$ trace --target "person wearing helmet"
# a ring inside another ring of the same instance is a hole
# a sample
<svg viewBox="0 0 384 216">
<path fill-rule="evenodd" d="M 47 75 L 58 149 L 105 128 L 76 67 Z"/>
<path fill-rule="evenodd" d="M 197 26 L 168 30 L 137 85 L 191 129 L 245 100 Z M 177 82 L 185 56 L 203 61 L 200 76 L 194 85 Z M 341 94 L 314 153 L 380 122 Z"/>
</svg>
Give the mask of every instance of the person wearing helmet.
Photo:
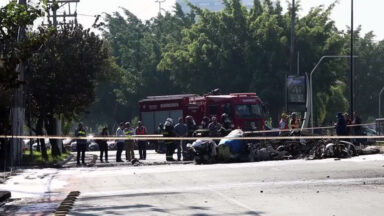
<svg viewBox="0 0 384 216">
<path fill-rule="evenodd" d="M 221 123 L 224 129 L 229 130 L 233 129 L 232 128 L 232 122 L 229 117 L 228 114 L 224 113 L 221 116 Z"/>
<path fill-rule="evenodd" d="M 174 137 L 174 130 L 173 121 L 171 118 L 167 118 L 164 124 L 164 127 L 162 133 L 163 133 L 163 137 Z M 166 161 L 174 161 L 173 156 L 175 149 L 175 144 L 173 140 L 165 140 L 166 148 Z"/>
<path fill-rule="evenodd" d="M 216 117 L 214 115 L 211 119 L 211 123 L 208 126 L 209 131 L 209 135 L 212 137 L 219 137 L 221 134 L 220 133 L 222 125 L 218 122 Z"/>
</svg>

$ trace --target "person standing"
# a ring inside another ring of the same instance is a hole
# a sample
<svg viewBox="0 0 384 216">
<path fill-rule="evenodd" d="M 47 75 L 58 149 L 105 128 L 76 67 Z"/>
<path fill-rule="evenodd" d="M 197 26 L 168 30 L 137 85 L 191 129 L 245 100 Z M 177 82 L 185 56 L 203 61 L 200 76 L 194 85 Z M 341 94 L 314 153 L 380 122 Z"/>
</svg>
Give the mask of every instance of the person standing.
<svg viewBox="0 0 384 216">
<path fill-rule="evenodd" d="M 290 122 L 291 128 L 292 130 L 299 129 L 300 125 L 299 120 L 298 121 L 296 113 L 292 113 L 292 117 Z"/>
<path fill-rule="evenodd" d="M 186 116 L 186 122 L 188 133 L 189 134 L 186 136 L 191 137 L 193 136 L 195 131 L 197 130 L 197 126 L 195 121 L 192 116 Z"/>
<path fill-rule="evenodd" d="M 342 113 L 340 112 L 338 112 L 336 118 L 337 116 L 336 130 L 336 134 L 339 136 L 344 136 L 348 134 L 347 128 L 347 124 L 345 119 Z"/>
<path fill-rule="evenodd" d="M 80 152 L 81 154 L 81 160 L 83 165 L 85 165 L 85 155 L 87 140 L 85 139 L 78 139 L 76 140 L 77 158 L 77 165 L 80 165 Z M 86 137 L 86 132 L 84 128 L 83 127 L 82 123 L 80 123 L 79 122 L 78 127 L 75 132 L 75 137 L 84 138 Z"/>
<path fill-rule="evenodd" d="M 163 137 L 174 137 L 174 130 L 173 121 L 171 118 L 167 118 L 164 124 L 163 135 Z M 173 155 L 175 148 L 174 141 L 172 140 L 165 140 L 166 148 L 166 161 L 174 161 L 173 156 Z"/>
<path fill-rule="evenodd" d="M 349 113 L 345 112 L 344 114 L 344 118 L 346 123 L 347 129 L 346 128 L 347 134 L 345 135 L 351 135 L 351 131 L 352 132 L 350 127 L 352 123 L 352 121 L 351 117 Z"/>
<path fill-rule="evenodd" d="M 127 139 L 125 142 L 126 160 L 128 161 L 130 161 L 135 158 L 134 153 L 134 142 L 132 139 L 132 135 L 133 137 L 135 134 L 135 129 L 131 127 L 131 126 L 130 122 L 126 122 L 125 125 L 124 133 L 127 138 L 131 138 L 131 139 Z"/>
<path fill-rule="evenodd" d="M 141 140 L 138 141 L 138 146 L 140 158 L 142 160 L 146 160 L 146 151 L 147 141 Z M 136 129 L 136 135 L 146 135 L 146 128 L 143 126 L 141 121 L 138 121 L 138 127 Z"/>
<path fill-rule="evenodd" d="M 353 116 L 354 118 L 352 122 L 353 126 L 354 125 L 353 129 L 354 127 L 354 135 L 358 135 L 358 136 L 362 134 L 361 132 L 362 128 L 361 126 L 362 122 L 361 117 L 360 119 L 359 114 L 358 112 L 354 112 Z"/>
<path fill-rule="evenodd" d="M 217 119 L 214 115 L 211 119 L 211 123 L 208 126 L 209 132 L 209 136 L 214 137 L 219 137 L 221 134 L 220 133 L 222 126 L 217 120 Z"/>
<path fill-rule="evenodd" d="M 186 136 L 188 131 L 187 128 L 186 124 L 184 122 L 182 117 L 181 116 L 178 120 L 178 122 L 175 126 L 174 128 L 174 132 L 175 136 L 180 137 L 184 137 Z M 178 144 L 177 146 L 176 144 L 177 150 L 177 160 L 179 161 L 181 160 L 181 156 L 184 148 L 183 143 L 184 143 L 183 140 L 180 140 Z"/>
<path fill-rule="evenodd" d="M 203 129 L 208 129 L 209 121 L 210 121 L 208 117 L 206 116 L 205 115 L 202 119 L 201 123 L 200 124 L 200 128 Z"/>
<path fill-rule="evenodd" d="M 105 156 L 105 162 L 108 163 L 108 147 L 107 140 L 105 139 L 101 140 L 98 140 L 99 147 L 100 153 L 100 162 L 103 163 L 103 153 Z M 101 133 L 100 136 L 103 137 L 108 137 L 108 130 L 105 126 L 105 128 L 103 128 Z"/>
<path fill-rule="evenodd" d="M 116 158 L 116 162 L 124 162 L 121 159 L 121 155 L 124 148 L 124 140 L 116 140 L 117 146 Z M 124 124 L 122 121 L 116 131 L 116 136 L 119 137 L 123 137 L 124 135 Z"/>
<path fill-rule="evenodd" d="M 361 127 L 362 121 L 360 117 L 359 118 L 359 114 L 358 112 L 354 112 L 353 116 L 354 118 L 352 122 L 353 126 L 353 132 L 355 136 L 359 136 L 363 135 L 362 130 L 362 125 Z M 363 142 L 363 139 L 356 139 L 356 141 L 359 145 L 360 144 Z"/>
</svg>

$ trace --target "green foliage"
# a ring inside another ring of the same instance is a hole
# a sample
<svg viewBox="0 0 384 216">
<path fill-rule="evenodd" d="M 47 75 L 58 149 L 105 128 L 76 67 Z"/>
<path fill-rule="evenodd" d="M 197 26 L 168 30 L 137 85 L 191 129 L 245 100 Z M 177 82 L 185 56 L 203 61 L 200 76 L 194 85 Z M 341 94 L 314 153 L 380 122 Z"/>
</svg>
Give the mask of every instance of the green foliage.
<svg viewBox="0 0 384 216">
<path fill-rule="evenodd" d="M 33 69 L 32 77 L 28 86 L 32 93 L 33 98 L 39 110 L 48 115 L 55 116 L 62 115 L 65 119 L 70 119 L 84 111 L 94 101 L 94 89 L 96 85 L 96 78 L 103 75 L 103 71 L 106 60 L 108 56 L 107 50 L 103 48 L 103 41 L 88 29 L 84 30 L 81 26 L 66 26 L 51 35 L 40 52 L 35 54 L 31 60 L 31 64 Z M 40 29 L 39 35 L 45 34 L 46 29 Z"/>
<path fill-rule="evenodd" d="M 42 153 L 38 151 L 34 151 L 32 152 L 33 154 L 31 155 L 29 150 L 26 150 L 23 155 L 23 165 L 28 166 L 47 166 L 54 165 L 65 160 L 70 154 L 70 152 L 64 153 L 62 155 L 58 156 L 52 156 L 51 151 L 52 150 L 48 150 L 47 152 L 49 156 L 46 160 L 42 155 Z"/>
<path fill-rule="evenodd" d="M 18 76 L 16 72 L 16 68 L 19 63 L 28 59 L 33 51 L 37 49 L 41 44 L 41 41 L 37 38 L 28 38 L 24 39 L 19 37 L 19 31 L 20 27 L 26 27 L 33 24 L 34 20 L 41 15 L 41 10 L 34 7 L 26 7 L 15 2 L 11 2 L 0 9 L 0 90 L 3 91 L 19 85 L 21 83 L 17 80 Z"/>
<path fill-rule="evenodd" d="M 359 32 L 356 32 L 356 53 L 355 55 L 359 56 L 355 61 L 355 90 L 356 110 L 360 113 L 363 118 L 368 119 L 374 119 L 378 116 L 378 112 L 379 92 L 384 86 L 384 41 L 375 42 L 375 37 L 373 32 L 368 32 L 365 36 L 361 37 L 359 36 Z M 384 98 L 381 100 L 384 101 Z M 381 112 L 384 113 L 384 110 Z"/>
<path fill-rule="evenodd" d="M 112 77 L 98 86 L 96 103 L 92 105 L 92 111 L 102 114 L 103 106 L 107 105 L 109 111 L 100 123 L 111 125 L 131 119 L 138 114 L 137 101 L 147 96 L 178 93 L 205 93 L 215 88 L 220 88 L 223 93 L 236 92 L 256 92 L 268 106 L 271 115 L 276 122 L 284 108 L 284 96 L 285 76 L 289 70 L 289 58 L 291 14 L 283 11 L 279 1 L 263 0 L 254 0 L 254 5 L 249 11 L 237 0 L 224 0 L 225 9 L 218 12 L 207 11 L 189 4 L 192 9 L 191 14 L 184 14 L 179 5 L 176 4 L 174 13 L 162 15 L 143 23 L 133 13 L 123 9 L 123 15 L 117 12 L 106 17 L 104 31 L 104 37 L 110 47 L 111 59 L 115 76 L 119 79 Z M 316 7 L 303 16 L 296 18 L 296 50 L 300 52 L 300 70 L 301 74 L 310 72 L 323 55 L 345 55 L 349 53 L 349 40 L 345 33 L 338 30 L 330 16 L 336 2 L 327 7 L 322 6 Z M 325 59 L 315 73 L 313 79 L 315 117 L 319 125 L 325 121 L 332 121 L 336 112 L 344 112 L 348 110 L 348 59 L 339 59 Z M 358 102 L 364 98 L 370 98 L 370 103 L 376 101 L 381 79 L 374 79 L 382 73 L 382 55 L 383 43 L 373 43 L 373 36 L 367 35 L 364 39 L 357 36 L 359 55 L 367 56 L 356 68 L 356 84 L 358 88 L 357 97 L 358 109 L 368 113 L 374 113 L 372 107 Z M 91 114 L 86 119 L 96 119 Z M 368 86 L 373 80 L 375 85 Z M 364 72 L 369 71 L 368 77 Z"/>
</svg>

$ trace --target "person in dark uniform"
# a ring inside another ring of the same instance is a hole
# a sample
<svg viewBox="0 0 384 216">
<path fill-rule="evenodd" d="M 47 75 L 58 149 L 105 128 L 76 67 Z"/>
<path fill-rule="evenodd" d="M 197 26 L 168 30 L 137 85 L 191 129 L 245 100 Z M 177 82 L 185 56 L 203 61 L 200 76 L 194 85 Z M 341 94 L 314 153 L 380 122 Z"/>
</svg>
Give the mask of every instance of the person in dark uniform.
<svg viewBox="0 0 384 216">
<path fill-rule="evenodd" d="M 163 135 L 165 137 L 175 137 L 174 132 L 173 120 L 171 118 L 167 118 L 167 119 L 164 124 Z M 166 148 L 166 161 L 174 161 L 173 156 L 175 149 L 175 144 L 173 140 L 165 140 Z"/>
<path fill-rule="evenodd" d="M 77 139 L 77 147 L 76 145 L 77 153 L 77 165 L 80 165 L 80 154 L 81 152 L 81 156 L 82 164 L 85 165 L 85 155 L 87 140 L 85 139 Z M 81 123 L 78 124 L 78 128 L 75 132 L 75 137 L 79 137 L 83 138 L 86 137 L 86 132 Z"/>
<path fill-rule="evenodd" d="M 104 141 L 104 139 L 102 140 L 98 140 L 99 147 L 100 153 L 100 162 L 102 163 L 104 162 L 103 159 L 103 153 L 105 156 L 105 161 L 107 164 L 108 162 L 108 146 L 106 138 Z M 108 137 L 108 130 L 105 126 L 105 129 L 104 127 L 101 133 L 100 136 L 104 137 Z"/>
<path fill-rule="evenodd" d="M 197 126 L 195 121 L 192 116 L 186 116 L 186 122 L 188 131 L 188 135 L 186 136 L 191 137 L 192 137 L 194 133 L 197 129 Z"/>
</svg>

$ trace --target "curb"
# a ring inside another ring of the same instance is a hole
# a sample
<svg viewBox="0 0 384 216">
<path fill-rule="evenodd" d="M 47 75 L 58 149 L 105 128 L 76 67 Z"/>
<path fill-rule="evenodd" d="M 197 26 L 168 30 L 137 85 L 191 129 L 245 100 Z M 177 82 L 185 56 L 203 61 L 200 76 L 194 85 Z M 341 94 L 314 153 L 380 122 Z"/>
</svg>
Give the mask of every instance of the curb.
<svg viewBox="0 0 384 216">
<path fill-rule="evenodd" d="M 0 191 L 0 203 L 3 202 L 7 201 L 11 196 L 11 192 L 7 191 Z"/>
</svg>

